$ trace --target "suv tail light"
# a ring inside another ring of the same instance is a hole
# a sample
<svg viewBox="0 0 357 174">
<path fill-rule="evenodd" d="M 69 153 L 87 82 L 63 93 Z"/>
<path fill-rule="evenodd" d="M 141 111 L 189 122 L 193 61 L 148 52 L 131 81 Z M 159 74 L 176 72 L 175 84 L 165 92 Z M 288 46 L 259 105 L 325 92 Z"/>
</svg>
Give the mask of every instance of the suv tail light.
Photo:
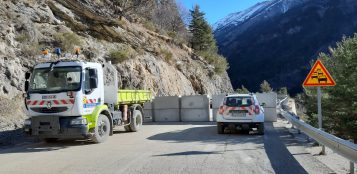
<svg viewBox="0 0 357 174">
<path fill-rule="evenodd" d="M 255 105 L 255 112 L 256 114 L 260 114 L 260 110 L 259 105 Z"/>
<path fill-rule="evenodd" d="M 222 104 L 219 108 L 219 114 L 223 115 L 222 114 L 224 113 Z"/>
</svg>

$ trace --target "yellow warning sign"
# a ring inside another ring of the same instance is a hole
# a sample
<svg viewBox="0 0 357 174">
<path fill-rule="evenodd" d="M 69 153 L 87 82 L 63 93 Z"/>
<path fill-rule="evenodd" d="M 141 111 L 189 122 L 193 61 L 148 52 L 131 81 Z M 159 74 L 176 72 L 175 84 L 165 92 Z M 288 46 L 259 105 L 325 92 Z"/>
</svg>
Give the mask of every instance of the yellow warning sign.
<svg viewBox="0 0 357 174">
<path fill-rule="evenodd" d="M 329 73 L 320 60 L 317 60 L 314 65 L 304 82 L 303 85 L 306 86 L 335 86 L 336 84 L 335 82 Z"/>
</svg>

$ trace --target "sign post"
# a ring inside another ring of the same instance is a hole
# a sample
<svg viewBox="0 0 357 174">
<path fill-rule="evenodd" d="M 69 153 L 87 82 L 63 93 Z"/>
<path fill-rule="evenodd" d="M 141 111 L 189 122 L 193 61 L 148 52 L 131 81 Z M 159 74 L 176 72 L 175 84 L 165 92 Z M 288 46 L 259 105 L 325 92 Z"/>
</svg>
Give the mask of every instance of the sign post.
<svg viewBox="0 0 357 174">
<path fill-rule="evenodd" d="M 317 60 L 311 70 L 304 82 L 303 85 L 306 87 L 317 87 L 317 99 L 318 119 L 318 125 L 320 130 L 323 130 L 322 125 L 322 104 L 321 100 L 322 96 L 321 87 L 324 86 L 335 86 L 336 84 L 330 74 L 320 60 Z M 325 155 L 325 147 L 326 146 L 322 145 L 322 150 L 320 153 L 321 155 Z"/>
<path fill-rule="evenodd" d="M 324 130 L 322 128 L 322 111 L 321 96 L 321 87 L 319 87 L 321 86 L 317 87 L 317 99 L 318 115 L 318 125 L 320 130 Z M 326 146 L 322 145 L 322 151 L 320 153 L 321 155 L 325 155 L 326 154 L 325 151 L 325 147 Z"/>
</svg>

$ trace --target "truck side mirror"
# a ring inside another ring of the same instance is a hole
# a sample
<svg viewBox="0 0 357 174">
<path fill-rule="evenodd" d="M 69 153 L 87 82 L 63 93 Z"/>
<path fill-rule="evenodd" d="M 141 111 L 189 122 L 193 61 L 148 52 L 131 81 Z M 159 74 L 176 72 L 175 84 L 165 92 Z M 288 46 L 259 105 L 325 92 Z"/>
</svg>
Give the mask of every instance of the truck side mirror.
<svg viewBox="0 0 357 174">
<path fill-rule="evenodd" d="M 92 89 L 96 89 L 98 86 L 98 79 L 95 77 L 90 77 L 90 88 Z"/>
<path fill-rule="evenodd" d="M 31 74 L 28 72 L 26 72 L 25 75 L 25 79 L 28 80 L 29 79 Z"/>
<path fill-rule="evenodd" d="M 89 77 L 97 77 L 97 69 L 89 69 Z"/>
<path fill-rule="evenodd" d="M 29 88 L 29 81 L 25 81 L 25 89 L 23 89 L 27 92 Z"/>
<path fill-rule="evenodd" d="M 267 103 L 262 103 L 260 106 L 264 107 L 266 104 Z"/>
</svg>

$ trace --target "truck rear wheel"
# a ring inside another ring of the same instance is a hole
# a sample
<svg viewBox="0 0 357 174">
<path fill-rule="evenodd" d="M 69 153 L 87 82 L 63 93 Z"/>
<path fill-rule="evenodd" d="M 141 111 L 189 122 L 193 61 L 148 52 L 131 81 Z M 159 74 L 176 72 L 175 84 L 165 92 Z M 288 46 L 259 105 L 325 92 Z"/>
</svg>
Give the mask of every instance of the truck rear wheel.
<svg viewBox="0 0 357 174">
<path fill-rule="evenodd" d="M 101 143 L 105 141 L 108 137 L 110 133 L 110 123 L 108 117 L 106 115 L 100 114 L 97 121 L 97 124 L 94 130 L 94 137 L 93 135 L 92 140 L 96 143 Z"/>
<path fill-rule="evenodd" d="M 139 110 L 134 110 L 132 115 L 132 119 L 130 123 L 130 127 L 131 131 L 136 132 L 137 132 L 142 125 L 143 120 L 141 111 Z"/>
</svg>

